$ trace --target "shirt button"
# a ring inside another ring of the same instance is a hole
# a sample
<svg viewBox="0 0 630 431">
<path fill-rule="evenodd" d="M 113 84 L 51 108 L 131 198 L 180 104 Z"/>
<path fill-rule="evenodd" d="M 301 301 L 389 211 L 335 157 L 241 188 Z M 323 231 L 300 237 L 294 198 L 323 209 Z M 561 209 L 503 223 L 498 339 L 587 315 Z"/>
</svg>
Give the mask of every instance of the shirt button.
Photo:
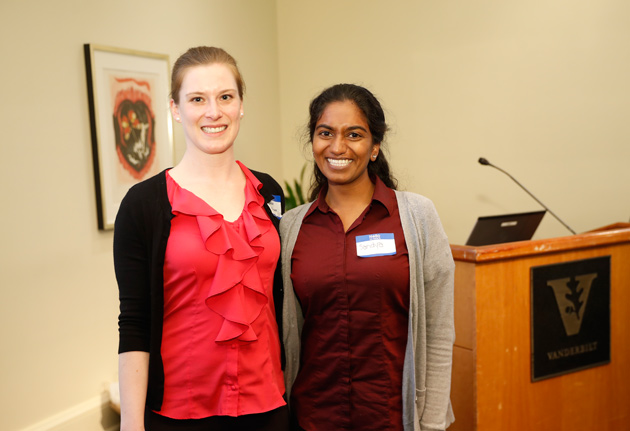
<svg viewBox="0 0 630 431">
<path fill-rule="evenodd" d="M 237 389 L 236 385 L 232 385 L 231 388 L 233 391 L 236 391 Z"/>
<path fill-rule="evenodd" d="M 237 347 L 236 343 L 233 343 L 232 345 L 232 349 L 236 349 Z"/>
</svg>

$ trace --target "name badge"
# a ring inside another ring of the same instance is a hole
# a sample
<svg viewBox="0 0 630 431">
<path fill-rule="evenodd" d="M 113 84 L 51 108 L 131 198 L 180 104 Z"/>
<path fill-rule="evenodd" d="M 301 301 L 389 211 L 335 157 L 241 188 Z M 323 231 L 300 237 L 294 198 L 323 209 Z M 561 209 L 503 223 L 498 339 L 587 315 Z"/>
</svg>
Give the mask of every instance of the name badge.
<svg viewBox="0 0 630 431">
<path fill-rule="evenodd" d="M 372 257 L 392 255 L 396 255 L 396 249 L 394 235 L 393 233 L 381 233 L 375 234 L 357 236 L 356 239 L 357 257 Z"/>
<path fill-rule="evenodd" d="M 279 219 L 282 217 L 281 210 L 281 196 L 277 195 L 272 195 L 274 199 L 270 201 L 269 200 L 268 205 L 272 213 Z"/>
</svg>

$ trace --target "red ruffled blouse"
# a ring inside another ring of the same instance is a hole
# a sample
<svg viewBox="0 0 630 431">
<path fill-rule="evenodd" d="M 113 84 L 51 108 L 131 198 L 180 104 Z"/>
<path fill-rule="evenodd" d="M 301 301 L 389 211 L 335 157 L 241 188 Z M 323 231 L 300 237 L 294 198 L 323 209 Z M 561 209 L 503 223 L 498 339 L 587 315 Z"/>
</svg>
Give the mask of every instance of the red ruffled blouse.
<svg viewBox="0 0 630 431">
<path fill-rule="evenodd" d="M 245 166 L 237 162 L 246 176 L 245 205 L 240 217 L 234 222 L 224 221 L 223 216 L 194 194 L 180 187 L 167 172 L 167 189 L 174 216 L 166 250 L 164 270 L 164 318 L 161 350 L 165 375 L 164 400 L 159 414 L 176 419 L 196 419 L 219 415 L 236 416 L 269 411 L 286 404 L 282 397 L 285 391 L 280 361 L 280 348 L 272 292 L 274 273 L 280 251 L 279 237 L 263 207 L 264 199 L 258 191 L 263 186 Z"/>
</svg>

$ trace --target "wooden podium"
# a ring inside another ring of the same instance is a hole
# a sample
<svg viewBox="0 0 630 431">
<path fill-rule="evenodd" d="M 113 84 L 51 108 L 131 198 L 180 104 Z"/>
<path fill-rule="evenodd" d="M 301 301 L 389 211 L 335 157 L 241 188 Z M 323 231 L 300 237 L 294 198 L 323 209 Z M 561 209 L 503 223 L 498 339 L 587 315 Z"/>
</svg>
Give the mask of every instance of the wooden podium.
<svg viewBox="0 0 630 431">
<path fill-rule="evenodd" d="M 456 264 L 455 281 L 455 316 L 456 340 L 454 349 L 451 397 L 456 420 L 448 431 L 579 431 L 584 430 L 611 431 L 630 430 L 630 223 L 618 223 L 591 232 L 565 237 L 476 247 L 451 245 Z M 610 255 L 610 363 L 532 382 L 531 365 L 531 268 Z"/>
</svg>

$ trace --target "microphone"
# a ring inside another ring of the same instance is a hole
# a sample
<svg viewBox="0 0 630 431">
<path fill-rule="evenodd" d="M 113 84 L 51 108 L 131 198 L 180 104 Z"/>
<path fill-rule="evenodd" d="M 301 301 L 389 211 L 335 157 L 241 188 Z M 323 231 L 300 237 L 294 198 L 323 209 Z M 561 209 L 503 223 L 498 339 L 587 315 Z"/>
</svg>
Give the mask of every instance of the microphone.
<svg viewBox="0 0 630 431">
<path fill-rule="evenodd" d="M 564 222 L 550 209 L 545 205 L 528 190 L 510 174 L 502 169 L 492 164 L 485 158 L 481 157 L 478 161 L 481 165 L 490 166 L 500 171 L 509 177 L 535 200 L 544 208 L 575 236 L 576 232 L 572 229 Z"/>
</svg>

